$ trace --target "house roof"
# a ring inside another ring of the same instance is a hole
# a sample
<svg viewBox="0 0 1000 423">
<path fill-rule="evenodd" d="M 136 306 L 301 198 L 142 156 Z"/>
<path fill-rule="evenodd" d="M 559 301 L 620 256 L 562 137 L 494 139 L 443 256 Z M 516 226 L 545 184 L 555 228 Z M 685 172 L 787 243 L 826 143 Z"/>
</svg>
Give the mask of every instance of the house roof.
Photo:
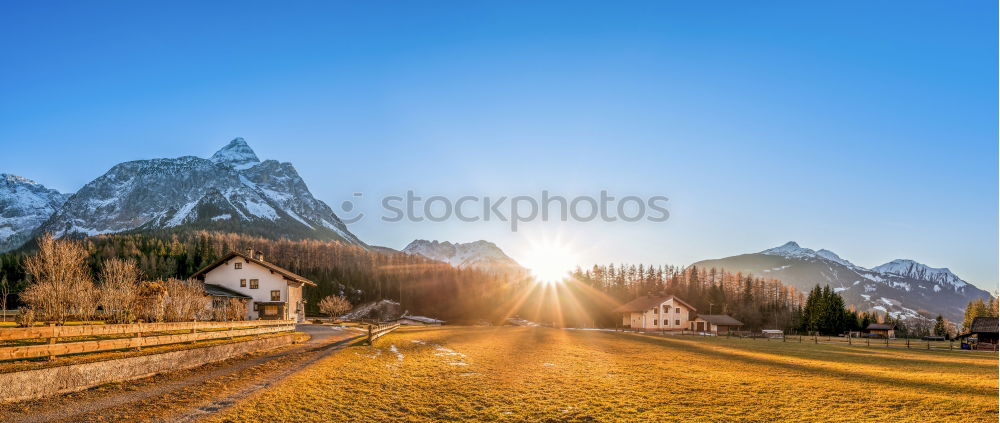
<svg viewBox="0 0 1000 423">
<path fill-rule="evenodd" d="M 240 257 L 244 259 L 248 262 L 255 263 L 269 269 L 273 272 L 281 275 L 287 280 L 298 282 L 309 285 L 316 286 L 314 282 L 272 263 L 257 259 L 247 254 L 241 252 L 233 251 L 225 255 L 215 262 L 199 270 L 192 275 L 191 278 L 197 278 L 202 277 L 211 270 L 236 257 Z"/>
<path fill-rule="evenodd" d="M 697 317 L 702 319 L 710 323 L 715 325 L 728 326 L 742 326 L 743 323 L 730 316 L 726 315 L 698 315 Z"/>
<path fill-rule="evenodd" d="M 998 317 L 975 317 L 970 326 L 970 333 L 998 333 Z"/>
<path fill-rule="evenodd" d="M 647 295 L 633 300 L 614 309 L 613 312 L 640 312 L 645 311 L 661 304 L 671 299 L 696 312 L 696 308 L 673 295 Z"/>
<path fill-rule="evenodd" d="M 252 299 L 252 297 L 229 289 L 219 285 L 211 284 L 203 284 L 206 295 L 214 297 L 226 297 L 235 298 Z"/>
<path fill-rule="evenodd" d="M 890 330 L 894 329 L 895 325 L 894 324 L 874 323 L 870 323 L 866 329 L 869 330 Z"/>
</svg>

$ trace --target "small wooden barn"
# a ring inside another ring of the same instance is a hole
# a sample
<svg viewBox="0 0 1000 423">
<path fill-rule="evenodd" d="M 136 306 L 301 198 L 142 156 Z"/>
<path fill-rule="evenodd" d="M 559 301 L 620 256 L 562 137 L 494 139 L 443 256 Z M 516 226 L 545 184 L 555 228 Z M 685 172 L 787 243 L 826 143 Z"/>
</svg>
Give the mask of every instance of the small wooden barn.
<svg viewBox="0 0 1000 423">
<path fill-rule="evenodd" d="M 719 334 L 724 334 L 733 331 L 737 331 L 742 328 L 743 323 L 728 315 L 705 315 L 699 314 L 695 319 L 690 322 L 690 327 L 691 331 L 708 332 Z"/>
<path fill-rule="evenodd" d="M 878 323 L 870 323 L 865 330 L 865 335 L 869 337 L 886 338 L 895 338 L 894 330 L 895 326 L 894 324 Z"/>
<path fill-rule="evenodd" d="M 996 350 L 998 342 L 998 317 L 975 317 L 969 328 L 968 332 L 957 337 L 963 340 L 963 344 L 967 343 L 966 340 L 974 340 L 973 344 L 982 349 Z"/>
</svg>

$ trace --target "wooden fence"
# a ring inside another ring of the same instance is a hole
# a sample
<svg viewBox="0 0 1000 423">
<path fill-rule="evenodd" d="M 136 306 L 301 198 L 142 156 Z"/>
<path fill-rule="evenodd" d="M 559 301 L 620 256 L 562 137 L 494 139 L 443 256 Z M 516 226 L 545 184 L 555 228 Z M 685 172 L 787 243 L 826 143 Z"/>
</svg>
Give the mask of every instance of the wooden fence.
<svg viewBox="0 0 1000 423">
<path fill-rule="evenodd" d="M 398 322 L 382 323 L 369 325 L 368 330 L 368 343 L 371 344 L 378 338 L 400 327 L 400 324 Z"/>
<path fill-rule="evenodd" d="M 208 322 L 146 323 L 103 325 L 55 326 L 0 329 L 0 342 L 21 341 L 48 341 L 44 344 L 34 344 L 0 347 L 0 361 L 44 357 L 54 358 L 59 355 L 74 354 L 126 349 L 140 349 L 146 346 L 152 346 L 289 331 L 294 330 L 294 320 L 275 320 L 259 321 Z M 113 337 L 122 336 L 114 339 L 82 340 L 59 343 L 60 338 L 99 337 Z M 182 331 L 185 333 L 169 333 Z"/>
</svg>

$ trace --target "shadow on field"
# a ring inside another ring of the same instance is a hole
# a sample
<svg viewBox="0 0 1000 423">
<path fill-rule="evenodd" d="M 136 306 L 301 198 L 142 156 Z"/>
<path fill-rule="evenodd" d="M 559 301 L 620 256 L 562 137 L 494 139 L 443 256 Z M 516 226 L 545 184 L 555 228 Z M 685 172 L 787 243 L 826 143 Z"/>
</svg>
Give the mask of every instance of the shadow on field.
<svg viewBox="0 0 1000 423">
<path fill-rule="evenodd" d="M 779 362 L 743 356 L 714 349 L 709 345 L 700 345 L 685 341 L 662 338 L 657 338 L 647 335 L 630 334 L 632 340 L 671 348 L 688 352 L 712 356 L 719 358 L 764 366 L 779 367 L 784 369 L 823 376 L 829 376 L 852 381 L 881 383 L 893 386 L 903 386 L 951 394 L 975 395 L 996 397 L 997 389 L 960 386 L 928 381 L 922 382 L 867 374 L 861 375 L 837 371 L 833 369 L 818 369 L 811 366 Z"/>
<path fill-rule="evenodd" d="M 977 363 L 970 362 L 967 357 L 962 357 L 961 354 L 968 354 L 968 352 L 960 352 L 957 351 L 946 354 L 951 354 L 951 357 L 941 357 L 941 359 L 933 359 L 915 358 L 907 357 L 904 361 L 908 364 L 912 363 L 917 364 L 926 364 L 951 369 L 967 369 L 974 372 L 989 371 L 995 372 L 997 369 L 997 364 Z M 858 347 L 837 346 L 835 350 L 826 351 L 825 353 L 834 356 L 842 356 L 855 357 L 863 359 L 867 358 L 874 360 L 888 360 L 890 361 L 896 358 L 886 353 L 901 353 L 906 351 L 894 350 L 884 351 L 886 350 L 869 351 L 863 350 Z M 907 364 L 892 364 L 893 367 L 901 367 L 905 368 Z M 962 361 L 950 360 L 947 358 L 954 358 Z M 987 358 L 985 357 L 975 357 L 978 358 Z"/>
</svg>

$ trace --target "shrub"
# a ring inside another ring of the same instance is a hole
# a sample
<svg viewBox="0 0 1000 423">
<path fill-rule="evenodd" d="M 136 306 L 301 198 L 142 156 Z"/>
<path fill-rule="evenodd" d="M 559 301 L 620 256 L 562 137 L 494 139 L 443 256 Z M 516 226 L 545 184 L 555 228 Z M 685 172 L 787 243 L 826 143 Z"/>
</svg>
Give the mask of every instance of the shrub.
<svg viewBox="0 0 1000 423">
<path fill-rule="evenodd" d="M 351 310 L 352 306 L 348 300 L 343 296 L 327 296 L 320 301 L 319 306 L 320 312 L 327 315 L 332 318 L 343 314 Z"/>
<path fill-rule="evenodd" d="M 112 258 L 103 262 L 100 273 L 100 284 L 98 288 L 98 301 L 104 312 L 106 320 L 113 323 L 130 323 L 134 321 L 137 305 L 139 290 L 140 271 L 134 260 L 125 260 L 117 258 Z"/>
<path fill-rule="evenodd" d="M 15 321 L 18 327 L 30 327 L 34 325 L 35 319 L 35 312 L 33 308 L 27 307 L 21 307 L 18 313 L 15 318 Z"/>
<path fill-rule="evenodd" d="M 208 320 L 212 318 L 211 298 L 205 295 L 204 289 L 200 282 L 184 281 L 176 279 L 169 279 L 162 284 L 166 291 L 166 297 L 164 303 L 164 321 L 171 322 L 202 320 Z"/>
<path fill-rule="evenodd" d="M 139 283 L 138 296 L 135 307 L 136 311 L 136 317 L 146 322 L 159 322 L 164 321 L 166 288 L 159 282 L 151 282 L 148 281 Z"/>
</svg>

